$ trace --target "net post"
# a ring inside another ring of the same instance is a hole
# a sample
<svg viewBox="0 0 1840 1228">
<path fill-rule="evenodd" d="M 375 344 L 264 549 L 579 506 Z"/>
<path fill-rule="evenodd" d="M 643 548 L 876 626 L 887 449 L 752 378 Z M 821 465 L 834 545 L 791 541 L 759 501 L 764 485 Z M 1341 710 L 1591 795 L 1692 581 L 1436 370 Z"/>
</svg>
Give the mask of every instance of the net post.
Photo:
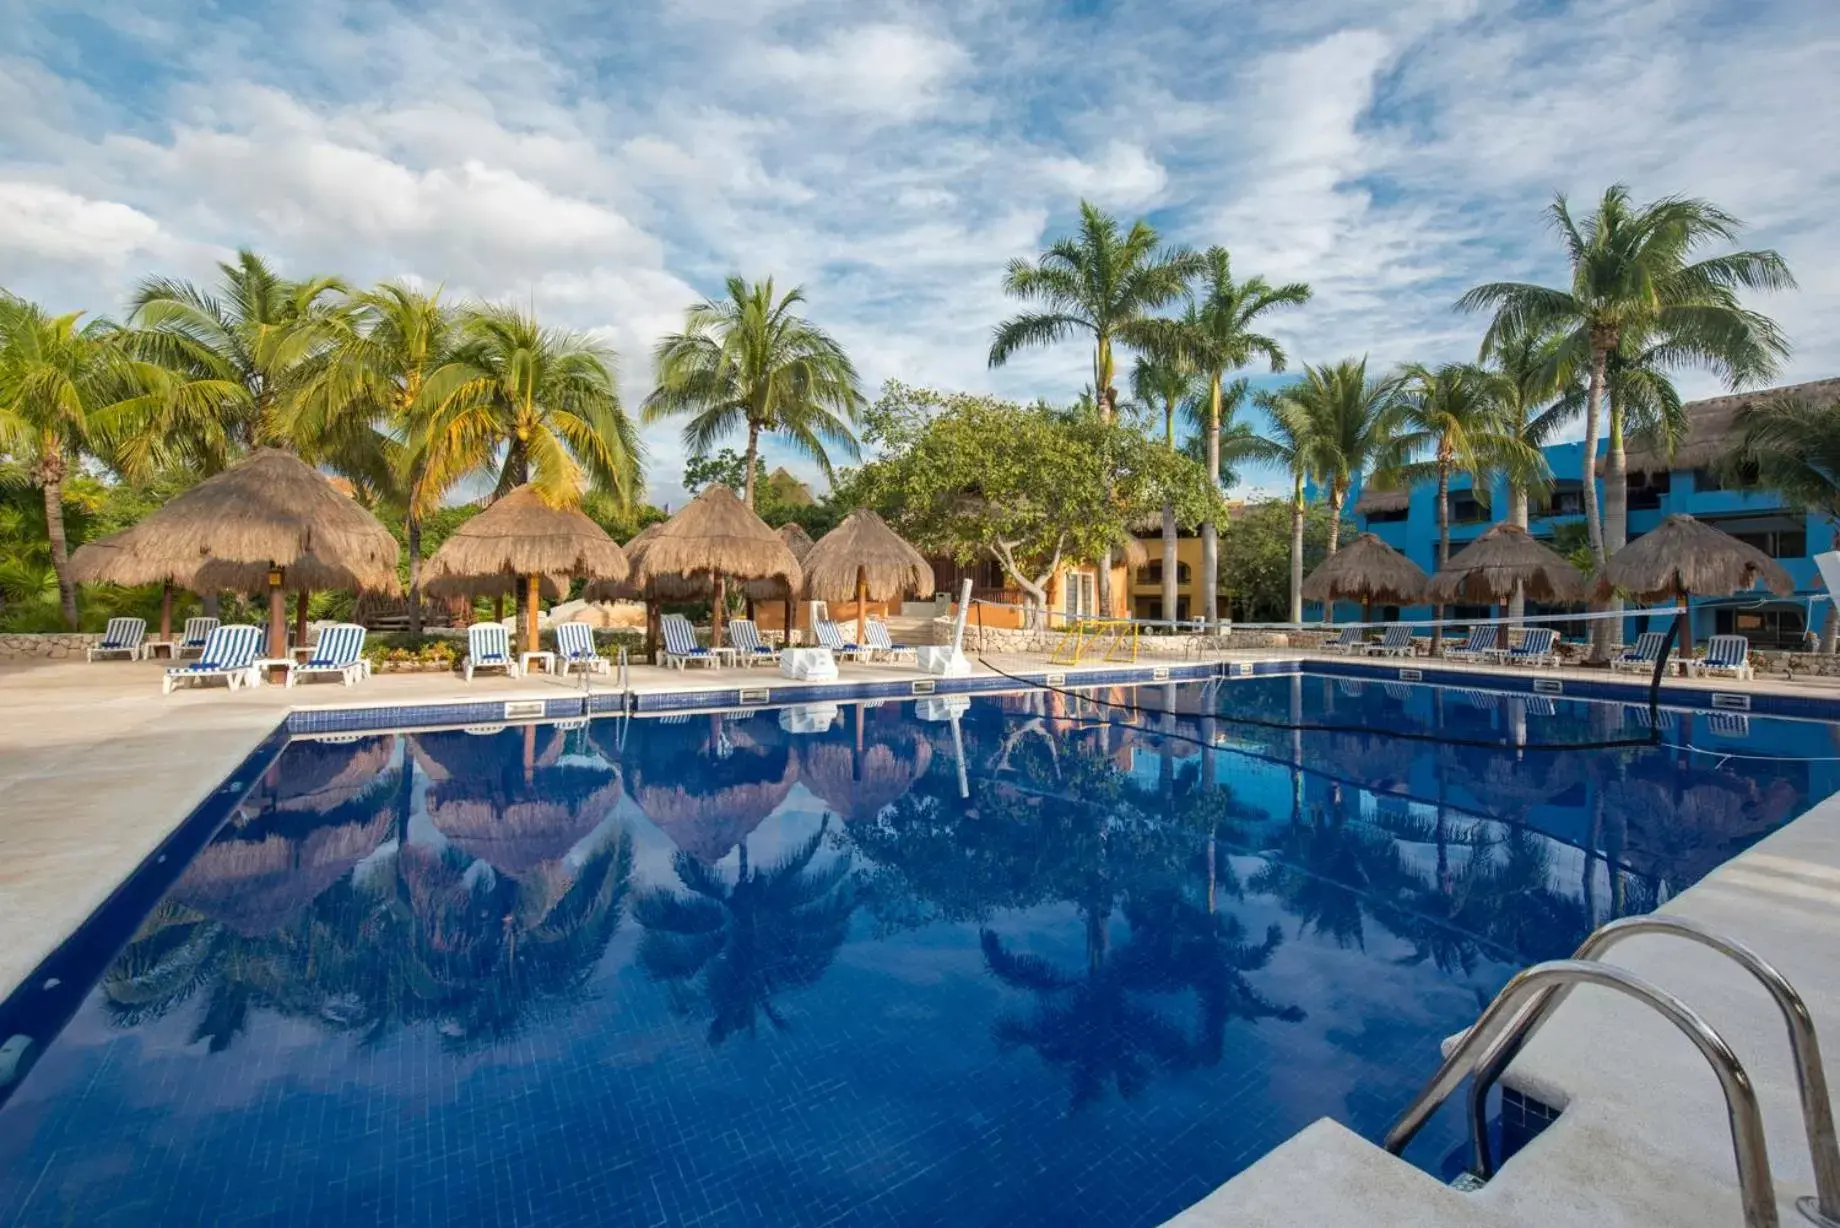
<svg viewBox="0 0 1840 1228">
<path fill-rule="evenodd" d="M 1658 742 L 1660 737 L 1659 706 L 1659 691 L 1662 679 L 1677 642 L 1682 632 L 1682 624 L 1687 615 L 1683 609 L 1678 611 L 1670 624 L 1661 648 L 1658 653 L 1650 682 L 1648 704 L 1650 718 L 1649 722 L 1651 738 Z"/>
</svg>

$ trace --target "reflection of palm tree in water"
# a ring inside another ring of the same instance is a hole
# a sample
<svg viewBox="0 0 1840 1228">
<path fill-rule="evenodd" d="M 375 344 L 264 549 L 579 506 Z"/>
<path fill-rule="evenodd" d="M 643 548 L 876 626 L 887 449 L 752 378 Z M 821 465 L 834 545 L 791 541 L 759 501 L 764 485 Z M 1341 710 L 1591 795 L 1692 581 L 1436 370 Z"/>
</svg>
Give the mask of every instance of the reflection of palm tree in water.
<svg viewBox="0 0 1840 1228">
<path fill-rule="evenodd" d="M 1109 1083 L 1127 1100 L 1143 1090 L 1157 1069 L 1173 1070 L 1217 1063 L 1223 1054 L 1225 1027 L 1234 1019 L 1302 1019 L 1299 1008 L 1278 1006 L 1252 988 L 1245 975 L 1264 967 L 1282 939 L 1275 926 L 1260 944 L 1247 944 L 1238 918 L 1199 908 L 1173 890 L 1158 890 L 1143 900 L 1128 899 L 1121 910 L 1131 927 L 1131 938 L 1115 951 L 1109 948 L 1102 916 L 1085 912 L 1087 967 L 1079 972 L 1065 972 L 1039 957 L 1010 951 L 991 929 L 980 932 L 986 964 L 1002 983 L 1030 992 L 1037 999 L 1032 1013 L 1000 1017 L 993 1032 L 1002 1048 L 1026 1047 L 1068 1074 L 1074 1111 L 1100 1098 Z M 1193 995 L 1196 1015 L 1189 1028 L 1143 998 Z"/>
<path fill-rule="evenodd" d="M 810 868 L 830 825 L 827 816 L 817 832 L 785 858 L 764 870 L 751 864 L 744 839 L 739 845 L 737 875 L 733 881 L 683 850 L 674 855 L 672 867 L 685 890 L 650 889 L 635 899 L 634 914 L 646 931 L 639 948 L 639 962 L 653 978 L 670 986 L 674 1010 L 690 1012 L 696 990 L 711 1018 L 707 1039 L 717 1045 L 739 1030 L 754 1035 L 761 1014 L 778 1030 L 788 1025 L 773 1001 L 777 995 L 817 983 L 846 937 L 857 900 L 850 884 L 851 862 L 847 855 L 818 870 Z"/>
<path fill-rule="evenodd" d="M 1270 859 L 1248 882 L 1253 891 L 1275 895 L 1287 910 L 1299 918 L 1299 933 L 1312 931 L 1329 937 L 1339 946 L 1365 947 L 1363 900 L 1384 898 L 1407 884 L 1408 876 L 1393 838 L 1364 824 L 1346 821 L 1343 785 L 1332 783 L 1330 803 L 1292 821 L 1267 848 Z"/>
</svg>

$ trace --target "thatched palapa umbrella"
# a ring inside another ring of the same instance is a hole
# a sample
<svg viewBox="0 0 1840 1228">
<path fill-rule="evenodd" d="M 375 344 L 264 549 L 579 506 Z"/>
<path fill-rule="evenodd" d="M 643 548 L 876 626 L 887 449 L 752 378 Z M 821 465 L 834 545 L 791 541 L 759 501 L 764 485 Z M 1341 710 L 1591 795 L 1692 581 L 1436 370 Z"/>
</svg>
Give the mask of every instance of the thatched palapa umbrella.
<svg viewBox="0 0 1840 1228">
<path fill-rule="evenodd" d="M 727 580 L 779 579 L 796 588 L 803 580 L 802 569 L 783 540 L 724 485 L 709 486 L 667 522 L 651 537 L 633 570 L 634 585 L 642 589 L 676 580 L 710 584 L 712 599 L 712 646 L 721 646 Z"/>
<path fill-rule="evenodd" d="M 1691 596 L 1731 596 L 1761 583 L 1777 596 L 1790 596 L 1795 583 L 1783 567 L 1760 550 L 1687 514 L 1670 515 L 1662 525 L 1627 544 L 1608 561 L 1598 590 L 1601 598 L 1618 589 L 1644 602 L 1670 598 L 1685 606 Z M 1691 617 L 1682 619 L 1682 663 L 1691 649 Z"/>
<path fill-rule="evenodd" d="M 195 568 L 176 566 L 176 560 L 156 557 L 141 548 L 145 521 L 85 544 L 72 553 L 70 563 L 71 575 L 75 583 L 106 583 L 129 587 L 158 583 L 162 586 L 159 640 L 171 642 L 173 590 L 190 586 Z"/>
<path fill-rule="evenodd" d="M 750 601 L 781 600 L 784 605 L 784 625 L 786 643 L 790 644 L 795 619 L 794 606 L 796 595 L 791 586 L 779 580 L 752 581 L 744 587 Z M 795 522 L 784 525 L 776 532 L 803 568 L 805 559 L 815 544 L 803 527 Z"/>
<path fill-rule="evenodd" d="M 1525 529 L 1507 522 L 1498 523 L 1451 558 L 1429 581 L 1425 595 L 1436 604 L 1506 604 L 1518 582 L 1529 599 L 1549 603 L 1573 603 L 1587 600 L 1590 586 L 1582 573 L 1562 557 L 1533 538 Z"/>
<path fill-rule="evenodd" d="M 1302 584 L 1302 598 L 1330 605 L 1337 599 L 1353 599 L 1363 602 L 1365 621 L 1370 621 L 1374 603 L 1410 605 L 1423 601 L 1429 578 L 1417 565 L 1372 533 L 1363 533 L 1324 561 Z"/>
<path fill-rule="evenodd" d="M 260 448 L 237 465 L 175 497 L 129 532 L 111 539 L 110 550 L 130 550 L 145 582 L 179 579 L 200 591 L 269 591 L 269 656 L 286 656 L 287 642 L 284 590 L 317 587 L 371 590 L 394 595 L 401 591 L 396 571 L 399 548 L 389 530 L 312 466 L 279 449 Z M 85 564 L 85 574 L 134 574 L 118 553 L 110 566 Z"/>
<path fill-rule="evenodd" d="M 858 508 L 847 515 L 839 526 L 819 540 L 804 560 L 806 592 L 810 597 L 828 602 L 854 599 L 857 609 L 856 644 L 866 643 L 866 606 L 869 601 L 888 602 L 907 592 L 928 589 L 933 585 L 933 571 L 925 557 L 891 530 L 877 514 L 866 508 Z"/>
<path fill-rule="evenodd" d="M 529 484 L 513 490 L 451 534 L 428 563 L 426 574 L 432 592 L 454 591 L 447 586 L 483 581 L 494 584 L 521 578 L 524 595 L 524 651 L 535 651 L 538 644 L 538 605 L 546 579 L 559 594 L 561 577 L 582 577 L 618 581 L 628 576 L 631 567 L 621 546 L 577 508 L 551 507 Z"/>
</svg>

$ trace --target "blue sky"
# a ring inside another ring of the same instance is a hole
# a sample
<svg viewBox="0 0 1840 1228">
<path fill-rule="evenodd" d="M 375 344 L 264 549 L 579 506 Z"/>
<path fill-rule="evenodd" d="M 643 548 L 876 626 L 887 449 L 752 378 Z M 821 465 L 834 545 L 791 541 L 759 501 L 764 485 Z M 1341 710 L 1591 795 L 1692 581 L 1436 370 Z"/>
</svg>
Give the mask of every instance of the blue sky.
<svg viewBox="0 0 1840 1228">
<path fill-rule="evenodd" d="M 1369 353 L 1376 364 L 1470 356 L 1480 327 L 1449 308 L 1467 285 L 1493 278 L 1555 279 L 1561 270 L 1539 212 L 1556 190 L 1587 199 L 1620 178 L 1640 195 L 1706 195 L 1753 224 L 1747 242 L 1784 251 L 1802 288 L 1759 304 L 1786 325 L 1797 347 L 1785 380 L 1840 375 L 1840 6 L 1829 0 L 1389 0 L 1097 3 L 684 0 L 611 6 L 493 0 L 220 4 L 0 0 L 0 284 L 56 307 L 115 313 L 133 280 L 154 271 L 202 277 L 235 245 L 254 245 L 292 273 L 335 271 L 360 282 L 407 275 L 469 295 L 532 301 L 545 319 L 600 333 L 622 353 L 622 390 L 635 408 L 649 387 L 650 344 L 731 270 L 806 286 L 813 315 L 845 341 L 867 378 L 1066 400 L 1089 378 L 1089 354 L 1072 343 L 987 371 L 988 331 L 1007 311 L 1000 270 L 1064 230 L 1083 195 L 1123 215 L 1146 215 L 1175 242 L 1228 245 L 1240 273 L 1310 281 L 1316 301 L 1272 323 L 1297 362 Z M 654 497 L 675 499 L 684 456 L 673 430 L 648 430 Z"/>
</svg>

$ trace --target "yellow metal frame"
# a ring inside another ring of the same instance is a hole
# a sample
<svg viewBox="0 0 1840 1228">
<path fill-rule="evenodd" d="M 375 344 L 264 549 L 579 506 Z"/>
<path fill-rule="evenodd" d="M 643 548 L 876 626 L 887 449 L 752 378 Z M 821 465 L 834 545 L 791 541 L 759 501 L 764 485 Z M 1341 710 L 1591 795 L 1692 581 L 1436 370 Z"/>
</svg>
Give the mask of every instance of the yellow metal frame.
<svg viewBox="0 0 1840 1228">
<path fill-rule="evenodd" d="M 1139 644 L 1137 623 L 1128 619 L 1080 619 L 1071 623 L 1051 649 L 1049 657 L 1050 664 L 1075 665 L 1095 658 L 1108 662 L 1136 662 Z"/>
</svg>

